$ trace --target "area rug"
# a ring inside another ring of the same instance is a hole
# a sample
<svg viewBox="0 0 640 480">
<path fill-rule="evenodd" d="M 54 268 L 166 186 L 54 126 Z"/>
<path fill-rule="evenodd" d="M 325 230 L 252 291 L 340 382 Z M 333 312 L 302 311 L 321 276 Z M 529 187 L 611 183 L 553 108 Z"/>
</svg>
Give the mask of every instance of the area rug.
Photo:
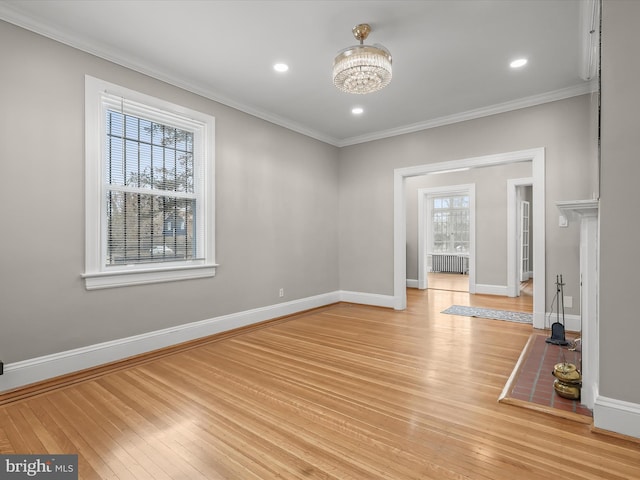
<svg viewBox="0 0 640 480">
<path fill-rule="evenodd" d="M 532 314 L 523 312 L 501 310 L 455 305 L 453 305 L 440 313 L 447 314 L 491 319 L 508 321 L 522 323 L 527 323 L 531 324 L 533 320 Z"/>
</svg>

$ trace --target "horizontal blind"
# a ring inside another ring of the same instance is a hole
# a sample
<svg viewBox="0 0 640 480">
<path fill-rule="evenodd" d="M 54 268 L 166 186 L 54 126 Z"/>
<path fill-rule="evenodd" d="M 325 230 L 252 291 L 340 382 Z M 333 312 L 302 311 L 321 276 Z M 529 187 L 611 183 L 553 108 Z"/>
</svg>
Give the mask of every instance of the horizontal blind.
<svg viewBox="0 0 640 480">
<path fill-rule="evenodd" d="M 106 109 L 105 182 L 107 224 L 106 241 L 106 265 L 183 261 L 197 258 L 198 237 L 196 229 L 196 210 L 199 199 L 195 179 L 194 132 L 155 121 L 110 108 Z"/>
</svg>

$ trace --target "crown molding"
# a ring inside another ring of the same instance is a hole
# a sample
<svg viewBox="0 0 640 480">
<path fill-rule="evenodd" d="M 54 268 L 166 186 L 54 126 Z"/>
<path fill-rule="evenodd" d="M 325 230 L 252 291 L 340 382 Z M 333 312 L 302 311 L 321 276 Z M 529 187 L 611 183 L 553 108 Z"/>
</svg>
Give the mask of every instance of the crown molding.
<svg viewBox="0 0 640 480">
<path fill-rule="evenodd" d="M 340 140 L 313 129 L 268 112 L 262 111 L 231 99 L 205 87 L 192 84 L 172 75 L 168 75 L 140 62 L 140 60 L 111 50 L 101 45 L 86 41 L 24 15 L 10 5 L 0 3 L 0 19 L 69 46 L 169 84 L 261 119 L 323 142 L 336 146 Z"/>
<path fill-rule="evenodd" d="M 398 128 L 368 134 L 341 140 L 336 146 L 343 147 L 410 133 L 494 115 L 573 97 L 591 93 L 597 91 L 597 82 L 591 81 L 561 89 L 515 100 L 454 114 L 416 123 Z"/>
<path fill-rule="evenodd" d="M 26 16 L 10 4 L 0 3 L 0 19 L 98 57 L 169 84 L 303 135 L 337 147 L 343 147 L 415 132 L 520 109 L 597 91 L 597 84 L 594 80 L 554 91 L 428 120 L 392 129 L 374 132 L 360 136 L 339 139 L 274 114 L 257 109 L 224 96 L 208 88 L 192 84 L 172 75 L 161 72 L 147 65 L 141 64 L 139 59 L 120 54 L 105 47 L 76 37 Z"/>
<path fill-rule="evenodd" d="M 600 0 L 583 0 L 580 4 L 580 26 L 581 53 L 580 76 L 585 80 L 591 80 L 597 77 L 599 70 L 600 56 Z"/>
</svg>

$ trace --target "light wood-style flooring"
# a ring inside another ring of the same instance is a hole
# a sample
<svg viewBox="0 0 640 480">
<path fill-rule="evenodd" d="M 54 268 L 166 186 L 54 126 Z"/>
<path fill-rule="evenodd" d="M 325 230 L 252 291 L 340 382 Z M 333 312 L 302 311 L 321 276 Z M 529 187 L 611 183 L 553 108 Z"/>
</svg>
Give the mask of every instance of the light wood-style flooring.
<svg viewBox="0 0 640 480">
<path fill-rule="evenodd" d="M 469 276 L 465 274 L 434 272 L 428 272 L 428 289 L 468 292 L 469 290 Z"/>
<path fill-rule="evenodd" d="M 428 272 L 428 289 L 465 292 L 469 292 L 469 276 L 465 274 L 434 272 Z M 529 301 L 531 302 L 531 312 L 533 307 L 533 277 L 528 280 L 520 283 L 520 296 L 529 297 Z"/>
<path fill-rule="evenodd" d="M 499 404 L 497 399 L 532 331 L 529 325 L 440 314 L 451 304 L 488 306 L 494 308 L 524 310 L 522 300 L 438 291 L 409 290 L 408 310 L 404 312 L 339 303 L 217 341 L 0 407 L 0 453 L 78 453 L 81 479 L 159 480 L 178 479 L 230 479 L 234 480 L 311 479 L 392 480 L 417 479 L 495 479 L 516 480 L 565 478 L 595 480 L 640 479 L 640 443 L 591 432 L 590 426 L 511 405 Z"/>
</svg>

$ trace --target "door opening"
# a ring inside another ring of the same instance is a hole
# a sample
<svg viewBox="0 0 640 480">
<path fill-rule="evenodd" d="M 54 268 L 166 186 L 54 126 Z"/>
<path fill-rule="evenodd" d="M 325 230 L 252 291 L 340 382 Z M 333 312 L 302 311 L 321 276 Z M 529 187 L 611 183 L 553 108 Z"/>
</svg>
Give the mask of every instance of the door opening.
<svg viewBox="0 0 640 480">
<path fill-rule="evenodd" d="M 462 184 L 418 189 L 418 288 L 460 291 L 475 293 L 475 209 L 476 197 L 475 184 Z"/>
<path fill-rule="evenodd" d="M 455 169 L 470 168 L 526 161 L 532 161 L 532 177 L 529 183 L 533 185 L 533 193 L 536 199 L 532 209 L 532 225 L 534 229 L 533 252 L 533 270 L 537 280 L 534 285 L 534 311 L 533 328 L 544 328 L 546 307 L 545 298 L 545 215 L 544 207 L 545 203 L 544 181 L 545 177 L 545 148 L 530 149 L 472 158 L 400 168 L 394 170 L 394 227 L 393 288 L 394 294 L 393 305 L 396 310 L 406 310 L 407 300 L 406 294 L 407 284 L 406 269 L 407 247 L 406 230 L 407 226 L 406 207 L 406 179 L 435 172 L 451 171 Z M 518 266 L 516 259 L 515 223 L 517 215 L 513 212 L 515 203 L 508 202 L 508 235 L 513 235 L 507 244 L 508 252 L 508 289 L 510 293 L 516 286 L 511 284 L 517 282 Z M 515 197 L 515 187 L 512 181 L 508 181 L 508 199 Z"/>
</svg>

